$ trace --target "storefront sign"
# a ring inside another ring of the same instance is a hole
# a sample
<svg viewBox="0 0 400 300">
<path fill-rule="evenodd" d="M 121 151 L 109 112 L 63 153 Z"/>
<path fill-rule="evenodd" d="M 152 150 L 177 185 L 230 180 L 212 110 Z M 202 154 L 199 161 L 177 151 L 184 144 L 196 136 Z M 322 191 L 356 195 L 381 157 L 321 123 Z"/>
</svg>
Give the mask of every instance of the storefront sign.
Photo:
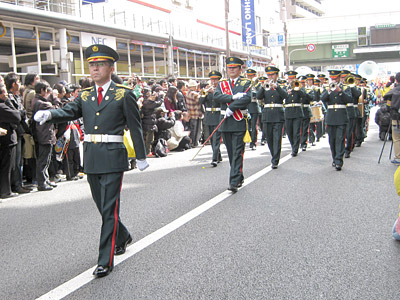
<svg viewBox="0 0 400 300">
<path fill-rule="evenodd" d="M 110 47 L 116 50 L 116 38 L 114 37 L 102 35 L 91 33 L 86 33 L 82 32 L 81 35 L 81 43 L 82 47 L 87 47 L 94 44 L 102 44 Z"/>
</svg>

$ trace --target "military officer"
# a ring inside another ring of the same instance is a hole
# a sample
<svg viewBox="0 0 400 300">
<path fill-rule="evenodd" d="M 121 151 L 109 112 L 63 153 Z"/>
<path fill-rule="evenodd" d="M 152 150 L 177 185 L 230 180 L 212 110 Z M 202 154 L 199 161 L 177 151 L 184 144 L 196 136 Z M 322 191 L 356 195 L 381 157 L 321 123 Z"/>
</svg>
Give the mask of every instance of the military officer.
<svg viewBox="0 0 400 300">
<path fill-rule="evenodd" d="M 365 89 L 360 85 L 360 82 L 362 78 L 362 76 L 357 74 L 352 74 L 352 75 L 355 79 L 355 88 L 360 95 L 357 99 L 357 103 L 355 103 L 355 108 L 357 116 L 356 120 L 355 137 L 355 147 L 360 147 L 362 143 L 364 140 L 363 123 L 362 123 L 364 119 L 364 102 L 367 98 L 367 94 Z"/>
<path fill-rule="evenodd" d="M 291 155 L 294 157 L 297 156 L 300 143 L 301 124 L 304 117 L 301 100 L 306 98 L 305 93 L 301 89 L 301 85 L 299 81 L 295 79 L 298 72 L 292 71 L 286 72 L 288 79 L 288 86 L 287 90 L 288 96 L 285 101 L 285 123 L 287 135 L 289 139 L 291 145 L 292 151 Z"/>
<path fill-rule="evenodd" d="M 271 168 L 274 169 L 278 168 L 281 151 L 283 129 L 283 125 L 285 120 L 284 115 L 283 103 L 287 96 L 287 92 L 277 81 L 278 75 L 280 70 L 274 66 L 268 66 L 265 70 L 269 80 L 267 82 L 269 86 L 261 85 L 260 89 L 257 92 L 257 98 L 264 101 L 264 107 L 262 113 L 262 118 L 263 126 L 267 140 L 267 142 L 271 155 Z"/>
<path fill-rule="evenodd" d="M 315 75 L 310 73 L 304 76 L 306 79 L 305 86 L 303 86 L 303 92 L 305 92 L 306 97 L 302 100 L 304 117 L 302 121 L 301 138 L 301 145 L 302 151 L 306 151 L 308 142 L 310 125 L 310 120 L 312 116 L 312 112 L 311 110 L 310 103 L 314 101 L 315 96 L 314 85 L 314 79 Z"/>
<path fill-rule="evenodd" d="M 256 90 L 259 86 L 258 84 L 256 88 L 256 86 L 252 86 L 250 90 L 251 90 L 251 95 L 252 97 L 251 102 L 248 106 L 248 111 L 250 115 L 249 128 L 251 135 L 251 140 L 250 147 L 252 150 L 256 150 L 257 143 L 258 129 L 257 123 L 258 123 L 259 116 L 261 112 L 261 108 L 256 97 Z M 247 69 L 246 71 L 246 75 L 249 80 L 252 80 L 256 78 L 257 72 L 253 69 Z"/>
<path fill-rule="evenodd" d="M 69 103 L 61 109 L 54 110 L 38 111 L 34 117 L 37 122 L 43 123 L 49 120 L 56 123 L 77 119 L 83 117 L 85 127 L 84 148 L 84 168 L 91 190 L 93 198 L 102 217 L 102 223 L 99 250 L 98 265 L 92 274 L 98 277 L 106 276 L 113 270 L 114 260 L 114 255 L 119 255 L 124 253 L 128 244 L 132 242 L 132 237 L 119 218 L 120 202 L 120 193 L 124 171 L 128 170 L 128 160 L 127 151 L 123 143 L 124 128 L 127 124 L 130 131 L 136 154 L 138 169 L 143 170 L 148 167 L 139 111 L 135 96 L 130 88 L 115 83 L 111 80 L 111 76 L 115 69 L 113 63 L 119 59 L 118 53 L 108 46 L 97 44 L 88 47 L 84 52 L 89 65 L 89 72 L 96 85 L 83 90 L 74 102 Z"/>
<path fill-rule="evenodd" d="M 201 95 L 200 100 L 200 104 L 204 106 L 205 113 L 204 114 L 203 124 L 208 127 L 208 132 L 211 134 L 220 123 L 220 113 L 221 109 L 220 107 L 220 103 L 215 102 L 213 95 L 213 93 L 218 84 L 219 80 L 222 78 L 222 74 L 217 71 L 211 71 L 208 75 L 211 81 L 211 86 L 209 90 Z M 217 167 L 217 165 L 222 159 L 220 148 L 221 138 L 221 132 L 217 130 L 211 138 L 211 145 L 213 153 L 211 165 L 214 167 Z"/>
<path fill-rule="evenodd" d="M 333 161 L 332 165 L 338 171 L 342 170 L 343 162 L 345 136 L 346 126 L 349 120 L 346 108 L 346 103 L 352 103 L 352 97 L 350 89 L 343 90 L 344 86 L 340 82 L 340 70 L 328 70 L 332 82 L 329 88 L 322 93 L 321 99 L 327 107 L 327 111 L 326 122 L 329 139 L 330 148 Z"/>
<path fill-rule="evenodd" d="M 245 146 L 243 140 L 246 130 L 246 121 L 245 116 L 247 107 L 251 100 L 251 81 L 240 76 L 244 63 L 240 58 L 234 57 L 228 57 L 226 60 L 228 78 L 220 81 L 214 93 L 214 100 L 221 104 L 221 117 L 227 118 L 222 124 L 219 130 L 222 132 L 222 136 L 227 150 L 230 164 L 230 168 L 229 185 L 228 189 L 234 193 L 242 186 L 244 178 L 243 173 L 243 158 Z"/>
</svg>

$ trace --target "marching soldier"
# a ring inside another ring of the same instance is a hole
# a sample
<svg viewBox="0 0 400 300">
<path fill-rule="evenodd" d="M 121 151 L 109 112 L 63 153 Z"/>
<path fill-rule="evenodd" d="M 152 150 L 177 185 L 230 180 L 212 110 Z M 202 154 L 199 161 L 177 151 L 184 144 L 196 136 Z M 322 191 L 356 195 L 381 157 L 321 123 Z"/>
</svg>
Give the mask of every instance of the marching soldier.
<svg viewBox="0 0 400 300">
<path fill-rule="evenodd" d="M 355 134 L 356 116 L 356 110 L 354 106 L 354 100 L 351 102 L 347 103 L 347 105 L 346 109 L 348 114 L 349 122 L 347 123 L 346 132 L 345 158 L 349 158 L 350 154 L 353 150 L 354 146 Z M 348 70 L 342 70 L 340 76 L 340 81 L 343 85 L 343 89 L 345 90 L 349 89 L 349 87 L 346 83 L 346 79 L 350 73 Z M 351 90 L 350 88 L 350 93 L 352 94 Z"/>
<path fill-rule="evenodd" d="M 343 84 L 340 83 L 340 70 L 328 70 L 332 82 L 329 88 L 322 93 L 321 99 L 326 105 L 328 109 L 327 110 L 326 122 L 329 139 L 330 148 L 333 161 L 332 166 L 336 168 L 337 171 L 341 171 L 343 164 L 343 156 L 345 151 L 344 147 L 346 126 L 349 121 L 348 115 L 346 109 L 346 103 L 352 103 L 352 98 L 350 89 L 343 90 Z"/>
<path fill-rule="evenodd" d="M 148 167 L 139 111 L 135 96 L 130 88 L 115 83 L 111 80 L 111 76 L 115 69 L 113 63 L 119 59 L 118 53 L 108 46 L 98 44 L 89 46 L 85 51 L 85 56 L 89 64 L 89 71 L 95 83 L 95 86 L 84 89 L 74 101 L 69 103 L 61 109 L 40 111 L 35 114 L 34 119 L 42 124 L 48 120 L 56 123 L 74 120 L 82 117 L 85 125 L 84 150 L 84 168 L 91 190 L 93 198 L 102 217 L 102 222 L 99 251 L 98 264 L 92 275 L 99 277 L 107 276 L 113 269 L 114 263 L 114 255 L 124 254 L 128 244 L 132 242 L 132 237 L 119 218 L 120 202 L 120 193 L 124 171 L 128 170 L 128 158 L 127 151 L 123 143 L 124 127 L 128 125 L 135 149 L 138 169 L 143 170 Z"/>
<path fill-rule="evenodd" d="M 261 141 L 260 143 L 262 146 L 265 145 L 266 141 L 267 141 L 267 137 L 266 137 L 263 125 L 264 124 L 262 121 L 262 115 L 260 112 L 258 119 L 259 128 L 260 128 L 262 134 L 261 137 Z M 257 86 L 259 87 L 264 84 L 264 83 L 268 78 L 264 76 L 260 76 L 258 79 L 260 85 Z M 261 112 L 263 109 L 263 103 L 260 99 L 259 102 Z"/>
<path fill-rule="evenodd" d="M 322 102 L 320 99 L 321 95 L 325 88 L 321 86 L 321 80 L 317 78 L 315 79 L 314 80 L 315 85 L 314 94 L 314 98 L 312 102 L 310 104 L 312 107 L 317 106 L 320 108 L 319 112 L 320 112 L 319 116 L 315 116 L 313 115 L 310 121 L 310 128 L 309 141 L 313 146 L 315 141 L 319 142 L 322 135 L 323 117 L 323 113 L 325 109 Z"/>
<path fill-rule="evenodd" d="M 264 106 L 262 113 L 262 120 L 266 138 L 267 138 L 267 142 L 271 155 L 271 164 L 272 169 L 278 168 L 280 158 L 283 129 L 283 125 L 285 120 L 284 115 L 283 103 L 287 96 L 287 92 L 277 82 L 277 78 L 279 73 L 279 69 L 273 66 L 269 66 L 265 68 L 269 81 L 267 81 L 268 86 L 262 85 L 257 92 L 257 99 L 263 100 Z"/>
<path fill-rule="evenodd" d="M 303 105 L 303 109 L 304 117 L 302 121 L 301 138 L 301 145 L 302 151 L 306 151 L 307 147 L 308 137 L 309 139 L 310 120 L 312 116 L 312 112 L 310 107 L 310 103 L 314 100 L 315 96 L 314 87 L 314 79 L 315 75 L 313 74 L 308 74 L 307 73 L 306 78 L 305 88 L 303 88 L 304 93 L 305 91 L 306 97 L 302 100 Z"/>
<path fill-rule="evenodd" d="M 352 74 L 354 77 L 356 82 L 355 84 L 355 88 L 360 94 L 359 98 L 357 99 L 357 103 L 355 107 L 357 114 L 355 136 L 355 147 L 360 147 L 364 139 L 363 123 L 365 110 L 364 107 L 364 101 L 367 100 L 367 94 L 366 89 L 363 88 L 360 83 L 362 76 L 357 74 Z"/>
<path fill-rule="evenodd" d="M 298 72 L 292 71 L 286 72 L 288 79 L 288 85 L 287 92 L 288 96 L 285 101 L 285 123 L 287 135 L 289 139 L 291 145 L 292 151 L 291 155 L 294 157 L 297 156 L 300 144 L 300 140 L 301 124 L 304 117 L 301 100 L 306 97 L 305 93 L 301 89 L 301 85 L 299 81 L 295 79 Z"/>
<path fill-rule="evenodd" d="M 257 138 L 258 134 L 257 125 L 260 113 L 261 113 L 261 108 L 256 97 L 256 87 L 252 85 L 251 89 L 251 93 L 252 97 L 251 102 L 248 106 L 248 111 L 250 115 L 249 130 L 250 130 L 251 138 L 250 148 L 253 150 L 256 150 L 257 142 Z M 257 74 L 255 70 L 251 69 L 247 69 L 246 72 L 247 77 L 249 80 L 253 80 L 255 78 Z"/>
<path fill-rule="evenodd" d="M 211 134 L 215 129 L 220 122 L 220 111 L 221 113 L 220 103 L 215 102 L 213 95 L 214 91 L 217 86 L 219 81 L 222 77 L 221 73 L 217 71 L 211 71 L 208 75 L 211 81 L 211 87 L 206 92 L 202 92 L 200 99 L 200 104 L 204 106 L 205 113 L 204 114 L 203 124 L 208 127 L 208 132 Z M 221 136 L 221 132 L 217 131 L 211 138 L 211 145 L 213 153 L 211 165 L 217 168 L 217 164 L 222 161 L 221 151 L 220 150 Z"/>
<path fill-rule="evenodd" d="M 325 74 L 321 73 L 317 75 L 317 78 L 320 79 L 321 83 L 321 85 L 320 85 L 322 88 L 319 96 L 321 96 L 323 92 L 323 91 L 327 89 L 329 85 L 329 81 Z M 322 122 L 321 123 L 321 137 L 325 138 L 326 128 L 325 123 L 327 110 L 325 106 L 321 100 L 324 118 Z M 320 100 L 320 97 L 319 98 Z M 318 142 L 318 139 L 317 140 Z"/>
<path fill-rule="evenodd" d="M 230 164 L 230 168 L 229 185 L 228 189 L 234 193 L 242 186 L 244 178 L 243 173 L 243 159 L 245 144 L 243 140 L 246 130 L 246 121 L 245 117 L 247 107 L 251 100 L 251 90 L 250 92 L 251 81 L 240 76 L 244 62 L 240 59 L 236 57 L 228 57 L 226 60 L 228 79 L 221 80 L 214 93 L 214 100 L 221 104 L 221 115 L 225 115 L 225 120 L 222 124 L 219 130 L 222 132 L 222 136 L 227 150 Z"/>
</svg>

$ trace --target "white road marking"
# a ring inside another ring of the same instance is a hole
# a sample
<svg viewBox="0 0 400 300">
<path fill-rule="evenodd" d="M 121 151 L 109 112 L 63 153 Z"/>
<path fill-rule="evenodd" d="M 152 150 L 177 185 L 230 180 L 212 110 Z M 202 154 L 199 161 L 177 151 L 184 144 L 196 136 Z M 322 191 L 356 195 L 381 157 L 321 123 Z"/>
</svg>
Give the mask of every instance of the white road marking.
<svg viewBox="0 0 400 300">
<path fill-rule="evenodd" d="M 114 262 L 114 266 L 119 264 L 128 259 L 134 255 L 182 226 L 226 199 L 232 195 L 230 191 L 225 191 L 211 199 L 182 216 L 161 228 L 128 247 L 124 255 L 115 257 Z M 92 274 L 94 270 L 95 266 L 87 270 L 77 276 L 54 289 L 38 298 L 38 300 L 48 300 L 61 299 L 65 297 L 95 279 L 95 278 Z M 243 186 L 244 187 L 258 179 L 273 170 L 268 165 L 267 167 L 254 174 L 245 180 Z M 290 154 L 280 159 L 280 165 L 292 158 Z"/>
</svg>

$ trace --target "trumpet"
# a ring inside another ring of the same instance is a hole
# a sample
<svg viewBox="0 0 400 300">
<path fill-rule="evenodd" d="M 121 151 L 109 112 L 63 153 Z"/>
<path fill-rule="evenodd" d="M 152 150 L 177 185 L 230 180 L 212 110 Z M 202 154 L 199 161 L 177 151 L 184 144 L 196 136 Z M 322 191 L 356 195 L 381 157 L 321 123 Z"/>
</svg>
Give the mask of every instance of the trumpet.
<svg viewBox="0 0 400 300">
<path fill-rule="evenodd" d="M 271 89 L 276 89 L 277 86 L 275 82 L 274 84 L 274 82 L 271 78 L 271 80 L 267 81 L 266 80 L 263 86 L 266 91 L 270 90 Z"/>
<path fill-rule="evenodd" d="M 333 82 L 329 84 L 329 89 L 332 91 L 336 90 L 339 85 L 335 82 Z"/>
<path fill-rule="evenodd" d="M 299 80 L 293 80 L 292 83 L 291 81 L 289 85 L 288 83 L 288 89 L 290 90 L 299 91 L 302 87 L 302 85 Z"/>
<path fill-rule="evenodd" d="M 208 93 L 214 89 L 214 87 L 212 86 L 207 89 L 202 89 L 200 93 L 201 96 L 207 96 Z"/>
</svg>

